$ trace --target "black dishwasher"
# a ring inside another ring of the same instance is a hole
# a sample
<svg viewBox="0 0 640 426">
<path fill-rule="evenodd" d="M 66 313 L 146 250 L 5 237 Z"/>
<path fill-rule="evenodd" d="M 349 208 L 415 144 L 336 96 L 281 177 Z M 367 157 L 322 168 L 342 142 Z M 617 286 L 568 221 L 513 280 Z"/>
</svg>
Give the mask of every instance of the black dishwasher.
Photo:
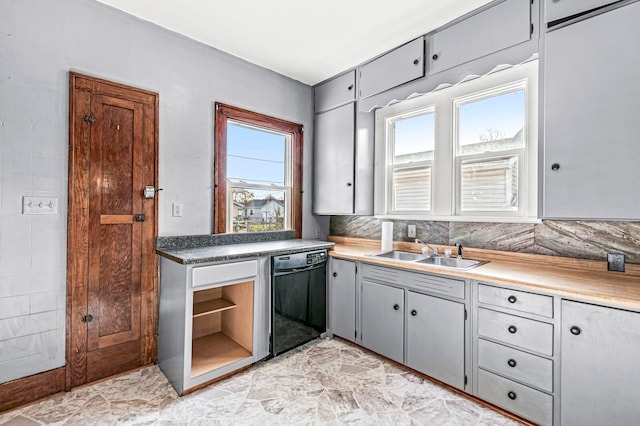
<svg viewBox="0 0 640 426">
<path fill-rule="evenodd" d="M 271 306 L 271 328 L 270 351 L 271 355 L 275 356 L 317 338 L 326 331 L 326 272 L 327 250 L 316 250 L 312 251 L 276 256 L 272 257 Z"/>
</svg>

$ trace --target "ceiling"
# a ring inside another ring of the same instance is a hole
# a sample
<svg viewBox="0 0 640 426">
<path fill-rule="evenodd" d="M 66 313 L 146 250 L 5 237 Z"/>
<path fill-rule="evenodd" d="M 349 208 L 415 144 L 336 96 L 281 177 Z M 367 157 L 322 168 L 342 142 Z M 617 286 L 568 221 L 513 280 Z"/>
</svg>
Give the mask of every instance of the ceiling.
<svg viewBox="0 0 640 426">
<path fill-rule="evenodd" d="M 232 1 L 207 0 L 97 0 L 145 20 L 307 84 L 313 85 L 441 26 L 454 19 L 491 1 L 487 0 L 239 0 Z"/>
</svg>

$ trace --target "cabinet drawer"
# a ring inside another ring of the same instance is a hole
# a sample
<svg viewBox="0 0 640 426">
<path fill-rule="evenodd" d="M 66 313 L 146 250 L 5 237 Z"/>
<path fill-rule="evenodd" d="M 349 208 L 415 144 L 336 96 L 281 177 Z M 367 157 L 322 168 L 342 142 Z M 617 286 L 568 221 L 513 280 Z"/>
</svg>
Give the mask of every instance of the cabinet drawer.
<svg viewBox="0 0 640 426">
<path fill-rule="evenodd" d="M 481 339 L 479 339 L 478 346 L 478 366 L 485 369 L 490 370 L 508 378 L 520 381 L 530 385 L 549 392 L 553 392 L 553 361 L 548 359 L 537 356 Z"/>
<path fill-rule="evenodd" d="M 515 414 L 541 425 L 552 425 L 553 399 L 552 396 L 485 371 L 479 368 L 478 373 L 478 397 L 505 409 Z"/>
<path fill-rule="evenodd" d="M 192 275 L 192 286 L 195 287 L 213 284 L 254 279 L 257 274 L 257 260 L 250 261 L 238 262 L 193 268 Z"/>
<path fill-rule="evenodd" d="M 546 355 L 553 356 L 553 325 L 486 309 L 478 308 L 478 335 L 485 337 Z"/>
<path fill-rule="evenodd" d="M 349 102 L 355 101 L 356 97 L 355 76 L 355 70 L 315 87 L 314 91 L 315 95 L 314 100 L 314 106 L 315 112 L 321 112 Z"/>
<path fill-rule="evenodd" d="M 502 307 L 539 315 L 551 318 L 553 317 L 553 297 L 542 295 L 486 285 L 480 284 L 478 289 L 479 293 L 478 295 L 480 303 Z"/>
</svg>

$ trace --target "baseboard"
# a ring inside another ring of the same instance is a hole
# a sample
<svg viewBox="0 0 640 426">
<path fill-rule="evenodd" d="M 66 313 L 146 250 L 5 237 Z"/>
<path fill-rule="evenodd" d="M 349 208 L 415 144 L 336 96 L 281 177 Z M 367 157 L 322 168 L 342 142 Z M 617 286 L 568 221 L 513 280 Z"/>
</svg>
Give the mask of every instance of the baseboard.
<svg viewBox="0 0 640 426">
<path fill-rule="evenodd" d="M 58 393 L 64 392 L 65 384 L 65 368 L 61 367 L 56 369 L 0 384 L 0 412 L 8 410 L 49 396 Z"/>
</svg>

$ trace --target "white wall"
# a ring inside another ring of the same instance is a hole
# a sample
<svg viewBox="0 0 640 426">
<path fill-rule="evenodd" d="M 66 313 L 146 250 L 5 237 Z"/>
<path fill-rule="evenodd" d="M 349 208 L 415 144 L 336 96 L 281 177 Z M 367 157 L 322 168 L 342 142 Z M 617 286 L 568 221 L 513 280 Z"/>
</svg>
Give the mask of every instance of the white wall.
<svg viewBox="0 0 640 426">
<path fill-rule="evenodd" d="M 65 317 L 67 165 L 68 133 L 68 71 L 72 70 L 155 91 L 160 94 L 159 127 L 159 186 L 164 189 L 159 195 L 159 235 L 203 234 L 212 232 L 213 104 L 218 101 L 304 124 L 305 129 L 304 170 L 303 236 L 307 238 L 324 237 L 328 232 L 328 219 L 311 216 L 312 137 L 312 91 L 310 87 L 132 17 L 92 0 L 1 0 L 0 8 L 0 383 L 64 365 Z M 59 214 L 50 216 L 21 215 L 21 199 L 25 194 L 59 197 Z M 182 218 L 171 217 L 171 202 L 183 203 Z"/>
</svg>

